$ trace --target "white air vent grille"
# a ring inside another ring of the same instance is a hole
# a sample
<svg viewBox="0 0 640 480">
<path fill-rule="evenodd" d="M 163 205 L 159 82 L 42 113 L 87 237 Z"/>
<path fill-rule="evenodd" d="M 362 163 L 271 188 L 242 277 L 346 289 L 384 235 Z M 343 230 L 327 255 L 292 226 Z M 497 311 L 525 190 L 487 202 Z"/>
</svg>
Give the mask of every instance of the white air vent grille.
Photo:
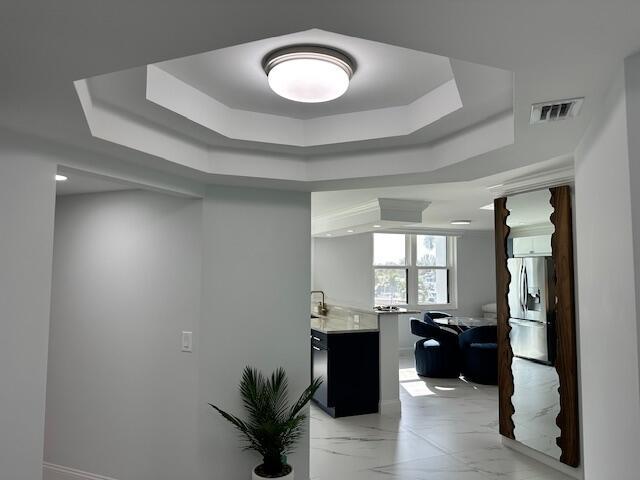
<svg viewBox="0 0 640 480">
<path fill-rule="evenodd" d="M 532 105 L 531 109 L 530 124 L 535 124 L 561 120 L 576 117 L 579 113 L 585 98 L 571 98 L 573 99 L 560 100 L 535 104 Z"/>
</svg>

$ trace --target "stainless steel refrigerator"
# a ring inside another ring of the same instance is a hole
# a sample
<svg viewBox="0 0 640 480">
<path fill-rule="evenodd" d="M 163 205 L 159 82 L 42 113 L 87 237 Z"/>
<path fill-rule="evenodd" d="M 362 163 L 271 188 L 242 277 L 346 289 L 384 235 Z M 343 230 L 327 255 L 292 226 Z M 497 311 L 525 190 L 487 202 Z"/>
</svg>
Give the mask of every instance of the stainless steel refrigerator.
<svg viewBox="0 0 640 480">
<path fill-rule="evenodd" d="M 554 266 L 552 257 L 536 257 L 508 258 L 508 266 L 511 276 L 508 298 L 509 303 L 511 331 L 510 336 L 513 355 L 551 365 L 555 363 L 555 315 Z"/>
</svg>

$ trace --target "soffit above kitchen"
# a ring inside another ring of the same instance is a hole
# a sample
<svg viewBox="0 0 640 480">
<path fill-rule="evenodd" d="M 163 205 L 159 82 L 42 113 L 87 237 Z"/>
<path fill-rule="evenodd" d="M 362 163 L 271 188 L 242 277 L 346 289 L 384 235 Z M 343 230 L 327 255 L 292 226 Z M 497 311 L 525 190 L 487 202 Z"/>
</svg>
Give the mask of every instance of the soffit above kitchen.
<svg viewBox="0 0 640 480">
<path fill-rule="evenodd" d="M 494 230 L 493 200 L 508 195 L 509 218 L 514 230 L 530 234 L 553 233 L 536 227 L 548 222 L 552 210 L 548 200 L 548 187 L 573 184 L 574 172 L 573 157 L 566 156 L 492 176 L 465 182 L 438 183 L 419 185 L 393 186 L 313 192 L 311 204 L 312 221 L 311 230 L 314 237 L 340 237 L 371 232 L 424 232 L 454 234 Z M 392 199 L 387 205 L 396 208 L 384 213 L 385 202 Z M 460 219 L 469 220 L 468 224 L 455 224 Z M 412 218 L 402 215 L 408 211 L 412 213 Z M 528 195 L 513 195 L 527 191 Z"/>
</svg>

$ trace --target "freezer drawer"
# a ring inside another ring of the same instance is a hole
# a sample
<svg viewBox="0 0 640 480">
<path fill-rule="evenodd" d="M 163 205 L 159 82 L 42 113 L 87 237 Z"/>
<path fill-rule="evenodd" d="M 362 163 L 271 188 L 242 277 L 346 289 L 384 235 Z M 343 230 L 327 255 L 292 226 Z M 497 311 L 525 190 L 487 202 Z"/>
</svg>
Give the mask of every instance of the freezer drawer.
<svg viewBox="0 0 640 480">
<path fill-rule="evenodd" d="M 549 363 L 548 338 L 548 331 L 546 322 L 540 322 L 523 319 L 518 319 L 512 318 L 508 321 L 511 327 L 510 338 L 512 350 L 514 355 L 522 358 L 530 359 L 545 363 Z"/>
</svg>

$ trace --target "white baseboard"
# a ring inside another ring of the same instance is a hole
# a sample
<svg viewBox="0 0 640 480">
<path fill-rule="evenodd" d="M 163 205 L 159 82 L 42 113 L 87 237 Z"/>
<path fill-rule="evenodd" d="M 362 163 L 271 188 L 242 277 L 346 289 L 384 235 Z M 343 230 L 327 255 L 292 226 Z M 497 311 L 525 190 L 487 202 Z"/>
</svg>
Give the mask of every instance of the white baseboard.
<svg viewBox="0 0 640 480">
<path fill-rule="evenodd" d="M 561 463 L 557 460 L 533 449 L 515 440 L 502 436 L 501 439 L 503 445 L 522 454 L 530 457 L 550 467 L 578 480 L 582 480 L 584 477 L 582 465 L 577 468 L 574 468 Z"/>
<path fill-rule="evenodd" d="M 381 415 L 392 416 L 397 416 L 401 415 L 401 400 L 390 400 L 388 401 L 383 401 L 379 403 L 379 412 Z"/>
<path fill-rule="evenodd" d="M 61 466 L 47 462 L 43 462 L 43 480 L 117 480 L 113 478 L 105 476 L 82 471 L 77 469 Z"/>
</svg>

